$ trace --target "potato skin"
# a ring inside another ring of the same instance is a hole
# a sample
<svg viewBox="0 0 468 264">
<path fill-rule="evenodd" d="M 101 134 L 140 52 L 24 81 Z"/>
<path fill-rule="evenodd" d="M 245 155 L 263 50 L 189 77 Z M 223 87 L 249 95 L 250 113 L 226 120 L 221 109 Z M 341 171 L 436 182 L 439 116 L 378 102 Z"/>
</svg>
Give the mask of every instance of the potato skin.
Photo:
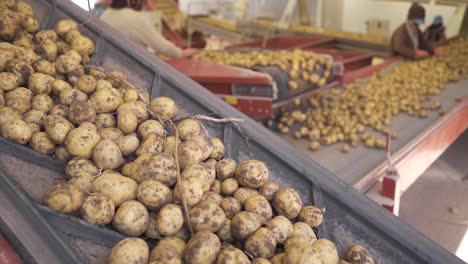
<svg viewBox="0 0 468 264">
<path fill-rule="evenodd" d="M 15 120 L 19 120 L 22 118 L 21 114 L 17 111 L 10 107 L 4 106 L 5 107 L 0 107 L 0 126 L 1 126 L 7 121 Z"/>
<path fill-rule="evenodd" d="M 231 197 L 226 197 L 220 202 L 220 206 L 224 211 L 226 215 L 229 219 L 233 218 L 235 214 L 241 211 L 242 207 L 239 201 Z"/>
<path fill-rule="evenodd" d="M 241 211 L 234 216 L 231 221 L 231 227 L 233 236 L 238 240 L 244 240 L 251 235 L 261 227 L 261 222 L 257 214 L 245 211 Z"/>
<path fill-rule="evenodd" d="M 261 186 L 259 190 L 260 194 L 265 197 L 268 201 L 271 201 L 273 198 L 275 194 L 279 189 L 279 185 L 277 183 L 273 182 L 267 182 Z"/>
<path fill-rule="evenodd" d="M 358 245 L 354 245 L 349 249 L 347 253 L 346 258 L 351 264 L 362 264 L 360 263 L 367 264 L 374 264 L 374 260 L 370 253 L 363 247 Z"/>
<path fill-rule="evenodd" d="M 255 213 L 259 216 L 262 223 L 263 224 L 265 223 L 272 218 L 273 214 L 272 209 L 269 203 L 263 196 L 259 195 L 248 198 L 245 202 L 244 205 L 244 210 L 247 211 Z"/>
<path fill-rule="evenodd" d="M 177 249 L 171 245 L 158 243 L 158 245 L 151 251 L 150 256 L 150 263 L 157 262 L 168 264 L 182 264 L 182 255 L 180 254 L 179 253 Z"/>
<path fill-rule="evenodd" d="M 268 169 L 264 163 L 260 161 L 256 160 L 247 160 L 242 162 L 241 162 L 237 168 L 235 177 L 238 181 L 240 185 L 253 188 L 258 188 L 264 184 L 268 180 L 269 174 Z"/>
<path fill-rule="evenodd" d="M 55 144 L 51 141 L 45 132 L 39 132 L 33 134 L 31 140 L 30 139 L 30 144 L 31 148 L 40 153 L 46 155 L 50 155 L 54 152 L 55 148 Z"/>
<path fill-rule="evenodd" d="M 326 239 L 318 239 L 312 244 L 312 248 L 316 250 L 318 254 L 318 258 L 322 261 L 323 264 L 334 264 L 338 263 L 339 259 L 337 249 L 334 243 Z"/>
<path fill-rule="evenodd" d="M 150 119 L 141 123 L 138 127 L 138 128 L 137 132 L 140 137 L 140 138 L 145 139 L 151 134 L 153 133 L 163 137 L 165 136 L 165 131 L 163 126 L 156 120 Z M 119 112 L 122 113 L 126 113 L 123 111 Z"/>
<path fill-rule="evenodd" d="M 163 206 L 172 202 L 172 190 L 168 187 L 162 183 L 156 180 L 145 180 L 138 186 L 137 195 L 138 200 L 150 210 L 157 211 Z"/>
<path fill-rule="evenodd" d="M 85 199 L 80 211 L 82 218 L 87 221 L 94 224 L 107 224 L 111 223 L 113 218 L 115 214 L 115 206 L 112 200 L 108 196 L 101 193 L 95 193 L 85 198 Z"/>
<path fill-rule="evenodd" d="M 111 264 L 127 264 L 131 263 L 134 264 L 145 264 L 148 262 L 149 254 L 149 247 L 143 239 L 130 237 L 122 240 L 115 245 L 112 249 L 106 263 Z"/>
<path fill-rule="evenodd" d="M 280 253 L 282 254 L 278 254 L 274 256 L 271 260 L 271 264 L 283 264 L 284 262 L 285 253 Z"/>
<path fill-rule="evenodd" d="M 198 164 L 198 163 L 202 162 L 205 155 L 206 155 L 205 150 L 195 141 L 191 140 L 187 140 L 182 142 L 182 143 L 178 145 L 178 157 L 180 168 L 183 169 L 192 165 Z"/>
<path fill-rule="evenodd" d="M 108 113 L 104 114 L 97 114 L 96 117 L 95 124 L 98 130 L 100 130 L 104 128 L 111 128 L 116 127 L 116 120 L 114 116 L 111 114 Z"/>
<path fill-rule="evenodd" d="M 69 109 L 69 113 L 68 117 L 70 121 L 74 124 L 78 126 L 82 123 L 85 122 L 89 122 L 94 123 L 96 119 L 96 113 L 94 109 L 89 101 L 75 101 L 70 105 Z"/>
<path fill-rule="evenodd" d="M 302 209 L 298 219 L 301 221 L 306 223 L 312 227 L 318 227 L 322 223 L 323 217 L 322 211 L 321 209 L 314 206 L 307 206 Z"/>
<path fill-rule="evenodd" d="M 187 244 L 184 254 L 185 264 L 197 264 L 214 263 L 221 248 L 221 244 L 219 238 L 214 234 L 210 232 L 206 231 L 201 231 L 194 234 Z"/>
<path fill-rule="evenodd" d="M 213 149 L 209 157 L 216 160 L 221 160 L 224 155 L 225 150 L 224 143 L 218 138 L 211 138 L 211 142 L 213 146 Z"/>
<path fill-rule="evenodd" d="M 204 193 L 202 199 L 203 201 L 215 204 L 219 206 L 223 198 L 220 194 L 213 192 L 209 191 Z"/>
<path fill-rule="evenodd" d="M 136 196 L 138 185 L 135 181 L 116 172 L 112 171 L 104 171 L 92 184 L 92 192 L 100 192 L 109 196 L 110 196 L 116 207 L 120 206 L 123 202 L 131 200 L 136 199 Z"/>
<path fill-rule="evenodd" d="M 276 240 L 272 232 L 268 228 L 260 228 L 252 235 L 246 240 L 244 246 L 245 250 L 249 253 L 254 257 L 259 258 L 265 258 L 269 259 L 269 258 L 273 257 L 276 247 Z"/>
<path fill-rule="evenodd" d="M 117 118 L 117 126 L 124 134 L 128 134 L 132 133 L 136 130 L 138 125 L 138 121 L 136 115 L 132 112 L 123 112 L 125 113 L 120 113 Z"/>
<path fill-rule="evenodd" d="M 222 250 L 219 254 L 217 258 L 216 264 L 250 264 L 250 262 L 247 256 L 240 250 L 232 246 L 229 246 Z"/>
<path fill-rule="evenodd" d="M 64 213 L 71 213 L 78 210 L 81 206 L 83 202 L 84 198 L 82 193 L 75 187 L 71 185 L 67 184 L 59 184 L 52 187 L 49 191 L 45 193 L 42 199 L 45 206 L 57 211 Z"/>
<path fill-rule="evenodd" d="M 70 31 L 73 30 L 78 30 L 78 25 L 75 21 L 68 19 L 62 19 L 56 23 L 54 29 L 57 34 L 58 35 L 63 37 L 64 36 Z"/>
<path fill-rule="evenodd" d="M 138 138 L 135 134 L 131 134 L 125 136 L 121 138 L 116 142 L 122 154 L 122 155 L 126 156 L 130 155 L 135 152 L 138 148 L 140 144 L 140 142 Z"/>
<path fill-rule="evenodd" d="M 165 142 L 164 137 L 158 135 L 154 133 L 152 133 L 146 137 L 141 143 L 139 147 L 136 152 L 137 156 L 139 156 L 145 154 L 158 154 L 163 152 Z"/>
<path fill-rule="evenodd" d="M 18 144 L 25 144 L 29 142 L 32 136 L 32 132 L 30 128 L 27 124 L 27 123 L 21 120 L 22 119 L 17 119 L 15 120 L 9 120 L 3 123 L 1 127 L 2 136 L 6 139 L 14 142 Z"/>
<path fill-rule="evenodd" d="M 217 205 L 209 202 L 204 201 L 199 203 L 191 209 L 189 213 L 191 225 L 195 232 L 201 231 L 203 230 L 207 230 L 211 232 L 217 232 L 221 228 L 223 224 L 226 220 L 226 216 L 223 210 Z"/>
<path fill-rule="evenodd" d="M 114 88 L 105 88 L 97 90 L 95 93 L 92 94 L 90 99 L 93 106 L 98 114 L 105 113 L 107 113 L 115 111 L 121 105 L 122 101 L 121 96 L 118 90 Z"/>
<path fill-rule="evenodd" d="M 149 105 L 149 108 L 159 119 L 164 120 L 169 120 L 175 117 L 176 116 L 178 111 L 176 103 L 170 98 L 168 97 L 157 97 L 153 99 L 152 99 Z"/>
<path fill-rule="evenodd" d="M 182 141 L 187 140 L 191 138 L 200 134 L 200 128 L 199 122 L 193 119 L 185 119 L 179 123 L 177 127 L 179 137 Z"/>
<path fill-rule="evenodd" d="M 138 121 L 138 123 L 141 123 L 148 119 L 149 115 L 148 111 L 147 111 L 145 103 L 141 101 L 133 101 L 131 102 L 126 102 L 120 105 L 117 110 L 117 114 L 128 111 L 132 111 L 137 117 Z"/>
<path fill-rule="evenodd" d="M 156 213 L 149 211 L 149 223 L 146 230 L 145 231 L 145 236 L 149 238 L 157 239 L 161 238 L 161 234 L 160 236 L 158 229 L 157 231 L 156 221 L 157 213 Z"/>
<path fill-rule="evenodd" d="M 140 202 L 132 200 L 122 203 L 116 212 L 112 222 L 113 226 L 120 232 L 126 234 L 130 236 L 138 236 L 144 233 L 147 228 L 149 221 L 149 217 L 147 209 Z"/>
<path fill-rule="evenodd" d="M 98 131 L 99 134 L 101 138 L 101 140 L 112 140 L 110 141 L 116 142 L 122 138 L 123 137 L 123 133 L 118 129 L 109 127 L 110 128 L 103 128 Z"/>
<path fill-rule="evenodd" d="M 7 72 L 3 72 L 1 73 L 0 74 L 0 89 L 1 89 L 5 92 L 11 91 L 18 87 L 18 86 L 20 82 L 19 76 L 16 75 L 12 73 Z"/>
<path fill-rule="evenodd" d="M 302 202 L 300 197 L 298 193 L 294 189 L 290 188 L 281 188 L 275 195 L 273 199 L 273 206 L 278 215 L 282 215 L 286 217 L 291 220 L 295 218 L 299 215 L 302 208 Z"/>
<path fill-rule="evenodd" d="M 293 235 L 293 226 L 291 222 L 286 217 L 282 216 L 276 216 L 276 217 L 266 223 L 266 227 L 271 230 L 278 243 L 283 243 Z"/>
<path fill-rule="evenodd" d="M 143 155 L 138 157 L 132 164 L 135 165 L 134 168 L 128 176 L 138 182 L 141 182 L 145 180 L 152 179 L 157 180 L 168 186 L 172 186 L 177 182 L 177 177 L 175 165 L 175 161 L 172 155 L 165 153 L 154 155 Z"/>
<path fill-rule="evenodd" d="M 68 181 L 68 184 L 72 185 L 79 189 L 83 194 L 87 194 L 91 193 L 92 182 L 94 181 L 94 176 L 84 171 L 80 171 L 72 178 Z"/>
<path fill-rule="evenodd" d="M 35 62 L 33 66 L 35 71 L 39 73 L 41 73 L 52 76 L 55 76 L 56 72 L 55 65 L 50 62 L 46 60 L 40 60 L 36 62 Z M 54 89 L 54 81 L 52 84 L 52 92 Z"/>
<path fill-rule="evenodd" d="M 233 178 L 231 178 L 224 180 L 221 184 L 221 189 L 222 193 L 226 195 L 230 195 L 235 192 L 238 188 L 239 186 L 237 180 Z"/>
<path fill-rule="evenodd" d="M 181 173 L 182 178 L 189 178 L 193 177 L 199 179 L 202 185 L 203 192 L 205 192 L 209 191 L 212 184 L 215 179 L 215 174 L 211 173 L 210 166 L 206 164 L 202 163 L 198 163 L 200 164 L 195 164 L 185 168 Z"/>
<path fill-rule="evenodd" d="M 253 264 L 271 264 L 271 263 L 268 259 L 262 258 L 257 258 L 253 260 L 252 263 Z M 282 264 L 284 263 L 279 263 Z"/>
<path fill-rule="evenodd" d="M 318 258 L 318 254 L 317 251 L 308 245 L 297 245 L 297 246 L 289 248 L 285 251 L 284 262 L 290 264 L 322 264 L 322 261 Z"/>
<path fill-rule="evenodd" d="M 184 218 L 183 213 L 181 207 L 175 204 L 166 204 L 160 209 L 156 218 L 156 227 L 159 233 L 164 236 L 171 236 L 176 234 L 182 227 L 184 222 Z"/>
<path fill-rule="evenodd" d="M 85 172 L 88 173 L 93 176 L 98 175 L 99 171 L 100 170 L 96 167 L 94 163 L 89 160 L 77 157 L 76 157 L 68 161 L 65 169 L 68 176 L 72 178 L 76 176 L 81 172 Z"/>
<path fill-rule="evenodd" d="M 200 202 L 203 196 L 203 190 L 201 181 L 198 178 L 192 177 L 193 178 L 183 179 L 180 182 L 175 185 L 174 190 L 174 197 L 181 202 L 183 197 L 190 208 Z"/>
<path fill-rule="evenodd" d="M 73 127 L 73 125 L 66 119 L 60 116 L 56 115 L 47 115 L 44 120 L 44 124 L 45 130 L 53 142 L 57 144 L 63 144 L 69 132 Z"/>
<path fill-rule="evenodd" d="M 100 136 L 95 129 L 89 129 L 83 126 L 83 124 L 92 124 L 87 122 L 86 122 L 81 124 L 81 126 L 70 131 L 67 136 L 64 143 L 68 151 L 71 155 L 81 157 L 87 159 L 91 158 L 93 151 L 94 147 L 97 145 L 100 140 Z"/>
<path fill-rule="evenodd" d="M 52 83 L 56 80 L 52 77 L 48 75 L 40 73 L 33 73 L 29 78 L 28 84 L 29 83 L 28 87 L 33 93 L 34 94 L 39 94 L 43 93 L 46 94 L 50 94 L 52 90 Z"/>
<path fill-rule="evenodd" d="M 116 169 L 120 167 L 124 164 L 124 160 L 119 148 L 118 148 L 117 144 L 110 140 L 100 140 L 94 148 L 92 156 L 93 160 L 97 167 L 103 170 L 112 169 Z"/>
<path fill-rule="evenodd" d="M 233 197 L 234 198 L 240 202 L 243 206 L 247 199 L 251 197 L 256 196 L 259 194 L 255 189 L 249 188 L 241 187 L 234 192 Z"/>
</svg>

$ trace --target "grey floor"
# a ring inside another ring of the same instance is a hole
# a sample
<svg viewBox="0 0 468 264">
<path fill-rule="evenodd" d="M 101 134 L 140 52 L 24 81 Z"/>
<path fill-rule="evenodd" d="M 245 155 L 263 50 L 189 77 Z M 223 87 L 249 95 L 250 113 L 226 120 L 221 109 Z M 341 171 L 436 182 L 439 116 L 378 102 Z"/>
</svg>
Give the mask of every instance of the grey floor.
<svg viewBox="0 0 468 264">
<path fill-rule="evenodd" d="M 402 195 L 400 206 L 400 217 L 430 238 L 457 255 L 468 263 L 468 129 L 445 153 Z"/>
</svg>

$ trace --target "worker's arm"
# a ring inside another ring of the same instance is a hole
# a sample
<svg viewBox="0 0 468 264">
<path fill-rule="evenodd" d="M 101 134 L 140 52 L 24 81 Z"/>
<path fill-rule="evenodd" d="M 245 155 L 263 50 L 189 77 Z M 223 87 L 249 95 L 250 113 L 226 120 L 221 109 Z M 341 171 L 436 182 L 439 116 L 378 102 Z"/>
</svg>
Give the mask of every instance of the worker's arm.
<svg viewBox="0 0 468 264">
<path fill-rule="evenodd" d="M 414 59 L 416 57 L 415 50 L 411 47 L 406 46 L 405 43 L 404 38 L 401 32 L 397 32 L 397 33 L 393 35 L 391 42 L 392 48 L 393 51 L 406 58 Z"/>
<path fill-rule="evenodd" d="M 182 55 L 182 50 L 175 45 L 171 42 L 166 39 L 162 34 L 158 32 L 152 24 L 147 20 L 142 24 L 139 30 L 141 35 L 140 36 L 141 41 L 146 45 L 152 49 L 156 54 L 163 54 L 170 57 L 175 58 L 180 58 Z"/>
<path fill-rule="evenodd" d="M 419 45 L 420 46 L 419 48 L 428 52 L 432 55 L 434 54 L 434 48 L 430 41 L 427 39 L 421 31 L 418 31 Z"/>
</svg>

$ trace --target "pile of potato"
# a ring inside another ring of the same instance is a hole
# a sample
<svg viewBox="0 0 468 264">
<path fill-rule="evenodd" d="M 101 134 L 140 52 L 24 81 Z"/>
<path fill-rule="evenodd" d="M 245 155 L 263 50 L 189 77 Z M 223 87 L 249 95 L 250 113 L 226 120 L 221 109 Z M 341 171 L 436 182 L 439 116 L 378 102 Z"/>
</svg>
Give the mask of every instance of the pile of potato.
<svg viewBox="0 0 468 264">
<path fill-rule="evenodd" d="M 403 113 L 413 116 L 423 118 L 427 117 L 431 111 L 438 110 L 440 114 L 445 114 L 446 110 L 441 108 L 441 104 L 432 98 L 444 90 L 447 82 L 458 80 L 467 76 L 468 72 L 468 42 L 464 40 L 459 40 L 449 45 L 445 50 L 446 56 L 441 58 L 433 57 L 419 61 L 407 62 L 395 67 L 390 74 L 374 74 L 366 83 L 358 81 L 341 89 L 336 89 L 325 95 L 315 95 L 303 104 L 304 110 L 285 111 L 281 116 L 277 127 L 283 134 L 291 134 L 296 138 L 309 140 L 309 150 L 316 150 L 322 145 L 328 145 L 340 142 L 344 143 L 341 150 L 347 152 L 361 142 L 365 146 L 371 148 L 385 148 L 385 135 L 389 134 L 393 137 L 397 136 L 389 127 L 394 116 Z"/>
<path fill-rule="evenodd" d="M 294 189 L 279 186 L 270 180 L 268 167 L 260 160 L 247 160 L 240 162 L 224 157 L 224 143 L 219 139 L 205 135 L 199 121 L 190 118 L 177 121 L 173 127 L 178 111 L 176 103 L 168 97 L 157 97 L 149 101 L 148 95 L 132 86 L 122 72 L 106 72 L 102 69 L 88 65 L 94 49 L 93 41 L 81 34 L 77 23 L 70 20 L 60 20 L 53 30 L 40 30 L 30 5 L 10 0 L 0 1 L 0 18 L 4 26 L 0 28 L 0 129 L 3 138 L 19 144 L 28 145 L 36 151 L 66 161 L 67 182 L 53 186 L 43 197 L 43 203 L 52 209 L 63 213 L 76 215 L 91 223 L 99 225 L 112 225 L 115 230 L 131 237 L 119 242 L 110 253 L 107 263 L 220 263 L 280 263 L 297 264 L 375 263 L 366 249 L 357 245 L 350 249 L 345 260 L 340 260 L 335 245 L 327 239 L 317 239 L 314 229 L 320 226 L 323 216 L 322 209 L 312 206 L 304 206 L 299 195 Z M 137 236 L 158 240 L 157 246 L 150 252 L 147 243 Z"/>
<path fill-rule="evenodd" d="M 279 51 L 271 51 L 267 50 L 247 52 L 237 52 L 205 51 L 194 55 L 194 59 L 209 61 L 215 63 L 250 68 L 257 66 L 276 66 L 289 73 L 289 81 L 288 85 L 291 90 L 295 90 L 299 88 L 299 82 L 306 82 L 321 87 L 325 84 L 331 73 L 332 65 L 332 61 L 323 56 L 313 52 L 296 49 L 292 51 L 283 50 Z"/>
</svg>

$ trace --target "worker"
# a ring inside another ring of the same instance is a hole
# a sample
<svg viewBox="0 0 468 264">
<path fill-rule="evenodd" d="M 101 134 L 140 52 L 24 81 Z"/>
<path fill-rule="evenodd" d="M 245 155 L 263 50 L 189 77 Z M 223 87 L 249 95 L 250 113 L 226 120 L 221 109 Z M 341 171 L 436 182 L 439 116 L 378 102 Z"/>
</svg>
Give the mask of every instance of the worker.
<svg viewBox="0 0 468 264">
<path fill-rule="evenodd" d="M 392 52 L 396 55 L 400 55 L 409 59 L 416 59 L 426 57 L 435 53 L 435 51 L 432 45 L 424 36 L 419 27 L 424 24 L 425 14 L 425 10 L 423 6 L 417 3 L 413 3 L 411 6 L 407 17 L 407 21 L 397 28 L 394 32 L 391 39 L 391 46 Z"/>
<path fill-rule="evenodd" d="M 446 39 L 445 32 L 445 27 L 443 23 L 443 17 L 439 15 L 434 17 L 433 22 L 425 31 L 424 35 L 430 42 L 435 43 L 442 41 Z"/>
<path fill-rule="evenodd" d="M 101 19 L 110 25 L 124 33 L 137 42 L 149 48 L 157 54 L 160 55 L 164 55 L 173 58 L 179 58 L 183 56 L 187 56 L 194 52 L 190 49 L 183 51 L 164 37 L 153 25 L 150 19 L 139 13 L 142 9 L 145 3 L 145 0 L 112 0 L 110 7 L 105 9 L 101 15 Z"/>
</svg>

